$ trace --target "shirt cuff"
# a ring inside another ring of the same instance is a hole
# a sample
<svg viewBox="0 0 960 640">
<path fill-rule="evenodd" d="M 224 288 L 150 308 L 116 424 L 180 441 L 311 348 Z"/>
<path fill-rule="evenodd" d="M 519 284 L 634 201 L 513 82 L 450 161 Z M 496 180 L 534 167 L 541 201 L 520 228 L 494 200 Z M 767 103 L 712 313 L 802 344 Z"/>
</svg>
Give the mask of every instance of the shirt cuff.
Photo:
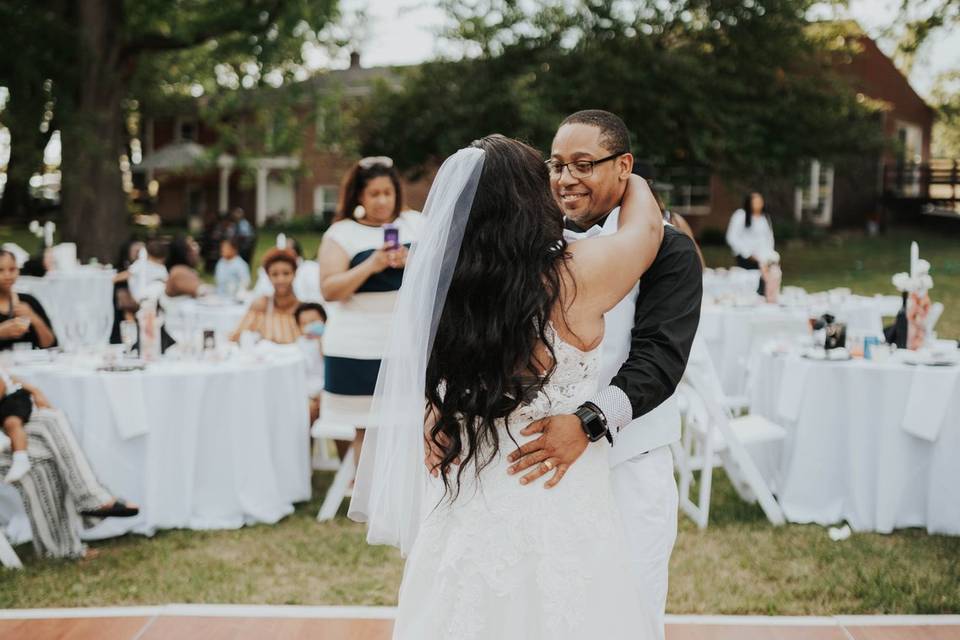
<svg viewBox="0 0 960 640">
<path fill-rule="evenodd" d="M 608 428 L 613 433 L 617 432 L 633 420 L 632 406 L 628 397 L 624 391 L 617 386 L 609 385 L 594 396 L 591 400 L 603 413 L 606 419 Z"/>
</svg>

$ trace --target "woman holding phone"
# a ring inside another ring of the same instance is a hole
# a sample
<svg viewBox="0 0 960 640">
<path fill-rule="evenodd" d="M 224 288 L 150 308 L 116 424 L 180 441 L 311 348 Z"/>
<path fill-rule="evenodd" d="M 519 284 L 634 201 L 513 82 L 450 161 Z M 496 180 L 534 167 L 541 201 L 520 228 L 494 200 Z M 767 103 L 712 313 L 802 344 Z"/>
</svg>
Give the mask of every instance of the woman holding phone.
<svg viewBox="0 0 960 640">
<path fill-rule="evenodd" d="M 399 175 L 389 157 L 364 157 L 350 169 L 342 183 L 335 221 L 324 235 L 319 251 L 320 287 L 329 314 L 324 336 L 325 387 L 321 404 L 321 418 L 326 422 L 353 425 L 358 429 L 354 444 L 354 460 L 358 460 L 364 437 L 364 428 L 390 330 L 394 303 L 401 284 L 410 244 L 418 237 L 422 219 L 416 211 L 402 211 L 402 189 Z"/>
</svg>

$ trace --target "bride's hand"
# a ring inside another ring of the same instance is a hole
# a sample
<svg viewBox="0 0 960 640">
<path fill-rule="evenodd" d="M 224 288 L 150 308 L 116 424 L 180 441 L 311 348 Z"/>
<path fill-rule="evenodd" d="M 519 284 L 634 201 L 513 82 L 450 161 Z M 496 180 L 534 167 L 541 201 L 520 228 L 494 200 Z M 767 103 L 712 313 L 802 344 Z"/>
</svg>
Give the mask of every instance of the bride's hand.
<svg viewBox="0 0 960 640">
<path fill-rule="evenodd" d="M 521 478 L 520 483 L 526 485 L 553 470 L 554 474 L 545 484 L 545 488 L 551 488 L 558 484 L 572 464 L 581 456 L 589 442 L 578 417 L 573 415 L 560 415 L 546 418 L 532 423 L 519 433 L 526 436 L 541 433 L 540 437 L 523 445 L 508 457 L 509 462 L 514 463 L 508 470 L 511 476 L 536 464 L 534 469 Z"/>
</svg>

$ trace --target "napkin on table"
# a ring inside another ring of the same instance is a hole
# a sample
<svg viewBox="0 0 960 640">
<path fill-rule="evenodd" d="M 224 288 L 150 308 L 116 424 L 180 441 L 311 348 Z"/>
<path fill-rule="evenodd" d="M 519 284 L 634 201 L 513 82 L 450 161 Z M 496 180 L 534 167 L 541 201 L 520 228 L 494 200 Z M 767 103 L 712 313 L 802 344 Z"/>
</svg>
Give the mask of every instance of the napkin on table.
<svg viewBox="0 0 960 640">
<path fill-rule="evenodd" d="M 100 373 L 99 377 L 103 382 L 107 398 L 120 436 L 124 439 L 128 439 L 148 434 L 148 428 L 144 393 L 141 371 L 132 372 L 116 372 Z"/>
</svg>

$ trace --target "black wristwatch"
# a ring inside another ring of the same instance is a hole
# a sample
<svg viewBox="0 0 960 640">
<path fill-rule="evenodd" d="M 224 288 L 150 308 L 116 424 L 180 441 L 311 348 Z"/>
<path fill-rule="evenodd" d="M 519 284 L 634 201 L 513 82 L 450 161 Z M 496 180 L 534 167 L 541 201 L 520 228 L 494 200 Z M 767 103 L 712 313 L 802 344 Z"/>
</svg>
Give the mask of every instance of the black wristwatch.
<svg viewBox="0 0 960 640">
<path fill-rule="evenodd" d="M 613 442 L 612 436 L 608 428 L 606 419 L 602 411 L 594 403 L 586 402 L 579 407 L 573 414 L 580 419 L 582 428 L 590 441 L 595 442 L 605 437 L 612 446 Z"/>
</svg>

